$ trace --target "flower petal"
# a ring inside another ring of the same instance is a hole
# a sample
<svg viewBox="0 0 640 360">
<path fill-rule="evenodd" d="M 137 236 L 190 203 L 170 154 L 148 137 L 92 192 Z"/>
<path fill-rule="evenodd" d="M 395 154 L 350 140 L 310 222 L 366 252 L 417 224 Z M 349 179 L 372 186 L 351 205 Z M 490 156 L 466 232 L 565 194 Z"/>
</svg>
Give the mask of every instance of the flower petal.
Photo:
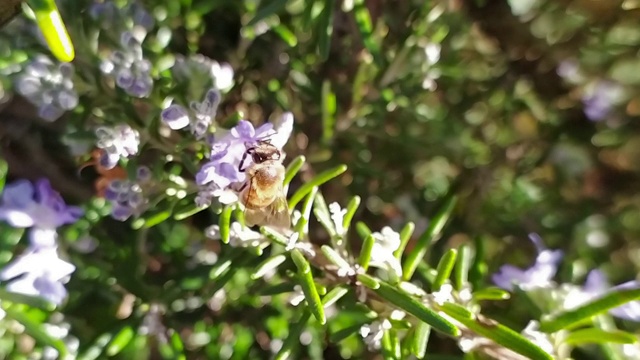
<svg viewBox="0 0 640 360">
<path fill-rule="evenodd" d="M 162 121 L 166 123 L 172 130 L 176 130 L 181 129 L 189 125 L 190 121 L 187 111 L 182 106 L 178 105 L 172 105 L 165 109 L 161 113 L 161 117 Z"/>
</svg>

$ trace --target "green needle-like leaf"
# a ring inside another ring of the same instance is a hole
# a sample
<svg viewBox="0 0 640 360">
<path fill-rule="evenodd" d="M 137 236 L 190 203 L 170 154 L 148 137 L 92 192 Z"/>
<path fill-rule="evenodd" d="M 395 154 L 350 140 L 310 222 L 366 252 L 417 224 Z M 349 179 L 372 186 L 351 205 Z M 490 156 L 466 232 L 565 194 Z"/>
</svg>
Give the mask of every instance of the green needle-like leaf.
<svg viewBox="0 0 640 360">
<path fill-rule="evenodd" d="M 109 344 L 106 349 L 105 353 L 109 356 L 114 356 L 118 354 L 131 342 L 135 335 L 134 329 L 130 326 L 125 326 L 114 336 Z"/>
<path fill-rule="evenodd" d="M 375 243 L 375 239 L 373 235 L 369 234 L 365 239 L 362 245 L 361 251 L 359 257 L 358 263 L 365 271 L 368 269 L 371 258 L 373 247 Z"/>
<path fill-rule="evenodd" d="M 286 261 L 286 257 L 284 254 L 281 254 L 270 257 L 259 265 L 256 269 L 255 273 L 250 276 L 254 280 L 259 279 L 272 270 L 276 268 Z"/>
<path fill-rule="evenodd" d="M 330 306 L 337 302 L 339 300 L 345 295 L 347 294 L 348 290 L 347 288 L 338 286 L 334 288 L 328 293 L 323 297 L 322 301 L 325 308 Z"/>
<path fill-rule="evenodd" d="M 370 14 L 364 0 L 356 0 L 354 3 L 354 7 L 353 11 L 355 20 L 365 46 L 378 64 L 381 64 L 382 59 L 381 59 L 379 46 L 377 40 L 373 35 L 373 26 Z"/>
<path fill-rule="evenodd" d="M 387 283 L 380 281 L 379 284 L 379 288 L 373 290 L 381 297 L 397 307 L 413 315 L 420 320 L 430 325 L 436 330 L 451 336 L 459 336 L 459 330 L 447 320 L 432 310 L 427 307 L 417 299 L 409 295 L 403 291 L 394 287 Z"/>
<path fill-rule="evenodd" d="M 318 192 L 318 187 L 313 187 L 303 203 L 301 211 L 301 217 L 294 227 L 294 231 L 299 233 L 302 239 L 303 234 L 307 232 L 307 225 L 309 222 L 316 195 Z"/>
<path fill-rule="evenodd" d="M 59 60 L 65 62 L 71 62 L 75 56 L 75 50 L 54 0 L 28 0 L 27 2 L 32 9 L 35 15 L 36 21 L 53 55 Z"/>
<path fill-rule="evenodd" d="M 400 233 L 400 244 L 398 248 L 394 253 L 394 256 L 399 260 L 400 260 L 409 241 L 415 229 L 415 224 L 412 222 L 408 222 L 403 228 Z"/>
<path fill-rule="evenodd" d="M 229 242 L 231 220 L 231 216 L 233 209 L 232 207 L 227 205 L 223 209 L 220 215 L 219 220 L 219 229 L 222 243 L 228 244 Z"/>
<path fill-rule="evenodd" d="M 43 329 L 43 325 L 35 321 L 23 310 L 14 305 L 2 306 L 7 318 L 14 320 L 24 326 L 24 332 L 29 335 L 42 344 L 50 346 L 57 350 L 59 354 L 59 358 L 64 359 L 67 354 L 67 349 L 65 343 L 61 340 L 53 338 Z"/>
<path fill-rule="evenodd" d="M 472 263 L 472 250 L 466 245 L 462 245 L 459 249 L 456 265 L 454 269 L 454 285 L 456 290 L 463 289 L 464 285 L 468 283 L 468 276 Z"/>
<path fill-rule="evenodd" d="M 312 314 L 316 317 L 320 324 L 326 324 L 326 319 L 323 306 L 314 281 L 312 276 L 311 267 L 309 263 L 299 250 L 293 249 L 291 253 L 292 258 L 298 269 L 300 280 L 300 284 Z"/>
<path fill-rule="evenodd" d="M 39 297 L 10 292 L 4 289 L 0 289 L 0 300 L 13 303 L 20 304 L 24 304 L 35 308 L 39 308 L 48 311 L 52 311 L 56 309 L 56 305 L 44 299 Z"/>
<path fill-rule="evenodd" d="M 321 139 L 324 144 L 330 144 L 330 143 L 334 136 L 335 124 L 336 120 L 335 117 L 337 105 L 335 93 L 331 89 L 331 80 L 325 79 L 322 85 L 322 122 L 323 126 L 322 139 Z"/>
<path fill-rule="evenodd" d="M 457 256 L 457 249 L 449 249 L 440 260 L 437 267 L 437 274 L 432 285 L 432 291 L 438 291 L 450 276 L 453 269 L 455 265 Z"/>
<path fill-rule="evenodd" d="M 495 287 L 488 287 L 474 292 L 472 296 L 474 301 L 491 300 L 489 301 L 501 300 L 505 300 L 509 299 L 511 295 L 508 291 Z"/>
<path fill-rule="evenodd" d="M 438 238 L 441 234 L 441 232 L 449 218 L 455 207 L 457 200 L 457 196 L 450 196 L 446 201 L 444 205 L 431 221 L 428 228 L 422 236 L 417 241 L 416 245 L 403 264 L 403 272 L 404 280 L 410 280 L 418 265 L 422 260 L 430 244 Z"/>
<path fill-rule="evenodd" d="M 375 290 L 379 288 L 380 286 L 380 282 L 376 279 L 366 274 L 358 274 L 357 277 L 358 281 L 359 281 L 365 286 L 371 289 Z"/>
<path fill-rule="evenodd" d="M 294 351 L 300 344 L 300 336 L 305 328 L 309 320 L 311 315 L 309 311 L 303 311 L 302 315 L 298 321 L 290 327 L 288 335 L 281 348 L 279 352 L 275 355 L 275 360 L 282 360 L 291 359 Z"/>
<path fill-rule="evenodd" d="M 293 159 L 289 164 L 286 169 L 284 183 L 284 185 L 288 185 L 295 176 L 300 170 L 305 163 L 306 162 L 306 158 L 302 155 L 300 155 Z"/>
<path fill-rule="evenodd" d="M 418 358 L 424 358 L 426 352 L 431 329 L 429 325 L 423 322 L 421 322 L 416 325 L 414 334 L 412 338 L 411 349 L 412 353 Z"/>
<path fill-rule="evenodd" d="M 350 227 L 354 216 L 361 202 L 361 198 L 358 196 L 353 196 L 347 205 L 346 210 L 346 212 L 343 218 L 343 228 L 344 228 L 346 232 Z"/>
<path fill-rule="evenodd" d="M 638 342 L 637 337 L 633 334 L 623 331 L 608 331 L 597 328 L 587 328 L 574 331 L 565 337 L 562 342 L 572 345 L 578 345 L 598 343 L 607 343 L 630 344 Z"/>
<path fill-rule="evenodd" d="M 347 169 L 347 165 L 340 165 L 333 168 L 323 172 L 319 174 L 312 179 L 308 182 L 301 186 L 294 194 L 289 201 L 289 208 L 292 209 L 309 193 L 311 192 L 314 187 L 318 187 L 323 184 L 332 179 L 344 173 Z"/>
<path fill-rule="evenodd" d="M 288 246 L 289 242 L 287 238 L 279 232 L 271 228 L 262 226 L 260 229 L 260 232 L 272 241 L 284 246 Z"/>
<path fill-rule="evenodd" d="M 393 329 L 386 329 L 383 334 L 383 337 L 381 343 L 382 347 L 382 351 L 384 359 L 395 360 L 399 360 L 401 357 L 401 348 L 399 339 L 395 330 Z"/>
<path fill-rule="evenodd" d="M 245 25 L 249 27 L 254 25 L 268 17 L 276 14 L 283 10 L 287 4 L 287 0 L 265 0 L 260 2 L 260 6 L 257 11 L 255 16 Z"/>
<path fill-rule="evenodd" d="M 611 292 L 597 299 L 590 301 L 585 304 L 574 309 L 568 310 L 557 315 L 540 323 L 540 331 L 551 333 L 564 329 L 572 328 L 571 326 L 580 322 L 591 318 L 594 316 L 624 304 L 628 302 L 640 299 L 640 289 L 626 289 Z"/>
<path fill-rule="evenodd" d="M 320 56 L 323 61 L 327 59 L 329 54 L 331 39 L 333 31 L 333 12 L 334 4 L 335 0 L 324 0 L 324 6 L 318 18 L 317 22 L 317 27 L 316 32 L 318 35 L 318 51 Z"/>
<path fill-rule="evenodd" d="M 359 222 L 356 223 L 356 230 L 358 234 L 363 240 L 367 238 L 372 232 L 368 226 L 364 223 L 359 221 Z"/>
<path fill-rule="evenodd" d="M 463 307 L 457 304 L 451 303 L 446 303 L 439 307 L 445 313 L 449 316 L 462 324 L 470 330 L 481 336 L 483 336 L 515 352 L 525 356 L 533 360 L 553 360 L 553 357 L 536 345 L 518 333 L 504 326 L 493 320 L 484 317 L 480 318 Z"/>
</svg>

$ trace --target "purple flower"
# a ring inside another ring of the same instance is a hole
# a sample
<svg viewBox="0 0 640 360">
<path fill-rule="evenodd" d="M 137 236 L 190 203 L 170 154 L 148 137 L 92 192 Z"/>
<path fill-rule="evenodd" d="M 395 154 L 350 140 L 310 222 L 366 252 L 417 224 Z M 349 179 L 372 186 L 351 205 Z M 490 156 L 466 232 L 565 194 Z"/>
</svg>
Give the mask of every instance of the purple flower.
<svg viewBox="0 0 640 360">
<path fill-rule="evenodd" d="M 137 172 L 138 176 L 137 181 L 123 180 L 115 180 L 111 181 L 105 192 L 105 198 L 112 203 L 111 217 L 122 222 L 134 215 L 141 213 L 148 200 L 144 196 L 143 188 L 139 184 L 149 181 L 148 174 L 148 168 L 140 167 Z"/>
<path fill-rule="evenodd" d="M 529 237 L 536 247 L 538 254 L 535 262 L 533 266 L 527 269 L 521 269 L 511 265 L 505 265 L 500 268 L 498 273 L 494 274 L 492 277 L 493 282 L 499 287 L 509 291 L 513 291 L 515 285 L 523 289 L 529 289 L 539 287 L 546 287 L 551 284 L 551 280 L 557 271 L 558 265 L 562 258 L 563 254 L 561 250 L 550 250 L 545 248 L 539 236 L 532 232 Z"/>
<path fill-rule="evenodd" d="M 97 146 L 105 151 L 101 159 L 100 158 L 101 165 L 108 169 L 114 168 L 120 158 L 126 158 L 131 156 L 137 154 L 140 141 L 140 136 L 137 130 L 133 129 L 128 125 L 119 125 L 113 128 L 99 127 L 95 132 L 98 139 Z"/>
<path fill-rule="evenodd" d="M 4 190 L 1 197 L 0 212 L 0 220 L 4 220 L 14 227 L 24 228 L 31 227 L 37 227 L 43 229 L 54 229 L 64 224 L 74 223 L 82 214 L 82 210 L 78 207 L 72 206 L 67 206 L 59 193 L 55 192 L 47 179 L 41 179 L 36 182 L 34 187 L 29 181 L 23 180 L 19 180 L 5 186 Z"/>
<path fill-rule="evenodd" d="M 611 287 L 608 283 L 604 274 L 599 269 L 590 270 L 584 285 L 577 294 L 577 299 L 582 303 L 601 296 L 612 290 L 629 289 L 636 289 L 640 288 L 640 282 L 636 281 L 630 281 Z M 637 322 L 640 321 L 640 301 L 632 301 L 610 310 L 609 312 L 611 315 L 619 318 Z"/>
<path fill-rule="evenodd" d="M 220 93 L 217 89 L 213 88 L 206 93 L 202 102 L 194 102 L 190 103 L 190 111 L 186 109 L 182 106 L 177 104 L 172 104 L 161 112 L 161 119 L 173 130 L 178 130 L 189 126 L 192 133 L 199 139 L 204 137 L 207 133 L 216 115 L 221 98 Z"/>
<path fill-rule="evenodd" d="M 282 148 L 288 140 L 293 130 L 293 117 L 291 113 L 285 113 L 280 119 L 273 124 L 267 122 L 256 129 L 250 121 L 242 120 L 230 130 L 226 131 L 219 129 L 215 135 L 221 135 L 218 139 L 213 139 L 211 154 L 208 162 L 204 164 L 196 176 L 196 183 L 202 187 L 196 202 L 200 205 L 207 205 L 213 197 L 228 203 L 238 198 L 231 195 L 233 185 L 246 180 L 246 174 L 238 169 L 246 150 L 247 144 L 251 144 L 263 139 L 269 139 L 274 146 Z M 251 165 L 251 159 L 246 157 L 244 167 Z"/>
<path fill-rule="evenodd" d="M 59 258 L 55 246 L 43 247 L 30 246 L 27 251 L 3 268 L 0 272 L 0 279 L 5 281 L 9 280 L 7 290 L 12 292 L 42 297 L 59 306 L 66 297 L 67 292 L 63 284 L 68 276 L 75 270 L 75 266 Z"/>
<path fill-rule="evenodd" d="M 49 121 L 53 121 L 57 119 L 66 111 L 75 108 L 78 104 L 78 96 L 74 89 L 74 85 L 72 80 L 74 72 L 73 65 L 67 63 L 55 64 L 48 58 L 44 56 L 37 56 L 25 67 L 21 75 L 16 78 L 15 83 L 16 90 L 33 104 L 38 106 L 39 116 L 45 120 Z"/>
<path fill-rule="evenodd" d="M 101 64 L 100 68 L 103 73 L 110 76 L 115 79 L 116 85 L 121 88 L 129 95 L 139 98 L 143 98 L 149 96 L 153 88 L 153 80 L 151 76 L 151 62 L 143 58 L 143 52 L 141 42 L 130 32 L 124 32 L 121 36 L 121 43 L 122 51 L 116 51 L 112 53 L 108 60 L 104 60 Z"/>
<path fill-rule="evenodd" d="M 594 87 L 583 96 L 582 103 L 583 101 L 585 115 L 592 121 L 601 121 L 606 119 L 620 100 L 623 94 L 623 88 L 618 84 L 614 82 L 606 80 L 601 80 L 596 83 Z"/>
</svg>

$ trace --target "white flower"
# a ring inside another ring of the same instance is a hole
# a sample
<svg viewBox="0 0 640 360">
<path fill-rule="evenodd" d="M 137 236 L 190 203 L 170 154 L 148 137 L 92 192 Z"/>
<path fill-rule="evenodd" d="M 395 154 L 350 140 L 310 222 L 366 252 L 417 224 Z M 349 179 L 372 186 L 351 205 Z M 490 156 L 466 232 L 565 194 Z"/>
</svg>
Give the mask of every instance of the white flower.
<svg viewBox="0 0 640 360">
<path fill-rule="evenodd" d="M 549 338 L 547 334 L 538 331 L 539 323 L 536 321 L 530 321 L 527 326 L 523 329 L 522 334 L 524 337 L 530 340 L 537 345 L 546 352 L 550 354 L 553 354 L 555 350 L 553 344 Z"/>
<path fill-rule="evenodd" d="M 256 247 L 265 242 L 266 238 L 261 233 L 254 231 L 247 227 L 242 226 L 239 222 L 234 222 L 230 225 L 229 236 L 229 245 L 236 247 Z M 219 225 L 212 225 L 205 230 L 205 235 L 211 239 L 220 240 L 221 238 Z"/>
<path fill-rule="evenodd" d="M 375 351 L 381 348 L 381 341 L 385 330 L 391 329 L 391 323 L 386 319 L 373 321 L 371 324 L 363 325 L 360 329 L 360 335 L 362 336 L 370 351 Z"/>
<path fill-rule="evenodd" d="M 330 217 L 334 225 L 337 234 L 341 235 L 345 235 L 345 230 L 343 226 L 343 221 L 346 214 L 347 210 L 342 208 L 337 202 L 332 202 L 329 206 Z"/>
<path fill-rule="evenodd" d="M 402 269 L 399 260 L 394 256 L 393 252 L 399 248 L 400 244 L 400 235 L 389 227 L 384 227 L 380 232 L 376 232 L 372 234 L 375 240 L 371 254 L 370 266 L 376 267 L 386 271 L 393 271 L 398 279 L 402 274 Z"/>
</svg>

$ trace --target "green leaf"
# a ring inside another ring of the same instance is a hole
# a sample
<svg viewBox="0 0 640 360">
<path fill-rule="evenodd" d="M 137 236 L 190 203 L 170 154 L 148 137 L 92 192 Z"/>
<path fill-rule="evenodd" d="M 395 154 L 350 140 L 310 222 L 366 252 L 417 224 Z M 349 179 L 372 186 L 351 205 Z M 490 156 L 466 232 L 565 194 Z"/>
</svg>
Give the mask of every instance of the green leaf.
<svg viewBox="0 0 640 360">
<path fill-rule="evenodd" d="M 429 338 L 431 330 L 431 328 L 427 323 L 421 322 L 416 325 L 414 334 L 413 334 L 411 346 L 411 350 L 414 355 L 419 358 L 424 358 L 426 353 Z"/>
<path fill-rule="evenodd" d="M 223 243 L 228 244 L 230 239 L 230 234 L 231 216 L 233 209 L 231 206 L 228 205 L 223 208 L 222 212 L 219 217 L 219 228 L 221 240 Z"/>
<path fill-rule="evenodd" d="M 491 319 L 485 317 L 477 316 L 458 304 L 450 303 L 445 303 L 439 308 L 446 314 L 477 334 L 485 337 L 501 345 L 533 360 L 553 360 L 553 357 L 536 345 L 518 333 Z"/>
<path fill-rule="evenodd" d="M 112 339 L 108 346 L 106 348 L 106 356 L 114 356 L 118 354 L 131 342 L 134 337 L 136 333 L 131 326 L 124 326 Z"/>
<path fill-rule="evenodd" d="M 309 263 L 299 250 L 293 249 L 291 253 L 292 258 L 298 269 L 300 284 L 310 309 L 315 318 L 323 325 L 326 323 L 326 319 L 323 306 L 314 281 L 312 275 L 311 268 Z"/>
<path fill-rule="evenodd" d="M 268 17 L 276 14 L 285 9 L 286 3 L 287 5 L 287 0 L 264 0 L 260 2 L 260 6 L 257 11 L 255 15 L 246 25 L 248 27 L 252 26 L 256 24 L 262 20 Z"/>
<path fill-rule="evenodd" d="M 368 226 L 364 223 L 359 221 L 359 222 L 356 223 L 356 230 L 358 234 L 363 240 L 367 238 L 372 232 Z"/>
<path fill-rule="evenodd" d="M 275 357 L 275 360 L 284 360 L 292 358 L 293 353 L 296 347 L 300 346 L 300 337 L 309 320 L 311 315 L 309 311 L 303 311 L 303 312 L 299 320 L 294 324 L 290 328 L 286 339 L 283 343 L 282 347 Z"/>
<path fill-rule="evenodd" d="M 3 306 L 7 318 L 14 320 L 24 326 L 24 331 L 38 342 L 44 345 L 50 346 L 57 350 L 59 354 L 59 358 L 64 359 L 67 355 L 67 349 L 65 343 L 61 340 L 53 338 L 44 330 L 43 325 L 37 322 L 30 317 L 28 315 L 23 309 L 23 304 L 18 307 L 14 305 Z"/>
<path fill-rule="evenodd" d="M 23 304 L 27 305 L 31 307 L 42 309 L 48 311 L 52 311 L 56 309 L 56 305 L 44 299 L 39 297 L 10 292 L 4 289 L 0 288 L 0 299 L 3 301 L 19 304 Z"/>
<path fill-rule="evenodd" d="M 344 340 L 350 336 L 359 332 L 363 325 L 368 324 L 368 320 L 367 322 L 363 322 L 352 325 L 337 331 L 329 335 L 329 341 L 335 344 L 339 343 Z"/>
<path fill-rule="evenodd" d="M 422 303 L 415 298 L 409 295 L 403 291 L 392 286 L 384 282 L 380 281 L 379 284 L 379 288 L 373 290 L 381 297 L 397 307 L 413 315 L 420 320 L 430 325 L 436 330 L 451 336 L 458 336 L 460 332 L 454 325 L 434 311 L 428 308 Z"/>
<path fill-rule="evenodd" d="M 363 269 L 365 271 L 368 269 L 371 258 L 371 254 L 373 249 L 373 245 L 375 244 L 375 239 L 373 235 L 369 234 L 365 239 L 362 245 L 358 263 Z"/>
<path fill-rule="evenodd" d="M 597 328 L 587 328 L 574 331 L 563 339 L 563 342 L 574 346 L 592 343 L 607 343 L 630 344 L 638 342 L 637 337 L 633 334 L 623 331 L 608 331 Z"/>
<path fill-rule="evenodd" d="M 209 207 L 204 207 L 198 206 L 193 203 L 190 203 L 189 205 L 182 207 L 178 210 L 174 211 L 175 213 L 173 217 L 173 219 L 177 221 L 181 221 L 190 217 L 208 208 Z"/>
<path fill-rule="evenodd" d="M 354 5 L 353 12 L 356 24 L 363 40 L 365 47 L 373 57 L 378 64 L 381 64 L 380 50 L 379 48 L 377 39 L 373 35 L 373 27 L 371 17 L 368 9 L 363 0 L 355 0 Z"/>
<path fill-rule="evenodd" d="M 399 260 L 400 260 L 408 243 L 415 229 L 415 224 L 412 222 L 408 222 L 403 228 L 400 233 L 400 244 L 398 248 L 394 253 L 394 256 Z"/>
<path fill-rule="evenodd" d="M 109 343 L 113 337 L 112 333 L 107 332 L 101 335 L 81 354 L 78 357 L 79 360 L 95 360 L 99 358 L 103 353 L 105 348 Z"/>
<path fill-rule="evenodd" d="M 323 129 L 321 141 L 325 144 L 330 144 L 334 136 L 335 125 L 336 121 L 335 117 L 337 105 L 336 97 L 335 93 L 331 89 L 331 80 L 325 79 L 322 85 L 321 99 L 322 121 Z"/>
<path fill-rule="evenodd" d="M 322 245 L 321 248 L 322 253 L 327 257 L 327 259 L 340 268 L 347 269 L 352 267 L 338 252 L 331 247 L 327 245 Z"/>
<path fill-rule="evenodd" d="M 295 176 L 300 170 L 305 163 L 306 162 L 306 158 L 302 155 L 300 155 L 293 159 L 289 164 L 286 169 L 284 183 L 284 185 L 288 185 Z"/>
<path fill-rule="evenodd" d="M 347 205 L 346 210 L 346 212 L 343 218 L 343 228 L 344 228 L 346 232 L 350 227 L 354 216 L 361 202 L 361 198 L 360 197 L 356 195 L 357 196 L 353 196 Z"/>
<path fill-rule="evenodd" d="M 495 287 L 489 287 L 474 292 L 472 295 L 473 300 L 477 302 L 477 301 L 488 300 L 492 301 L 501 300 L 505 300 L 509 299 L 511 295 L 508 291 Z"/>
<path fill-rule="evenodd" d="M 274 26 L 272 30 L 277 34 L 278 34 L 283 41 L 290 47 L 294 47 L 298 44 L 296 35 L 287 27 L 281 24 L 279 24 Z"/>
<path fill-rule="evenodd" d="M 472 264 L 472 250 L 466 245 L 460 246 L 456 264 L 454 271 L 454 286 L 456 290 L 461 290 L 468 281 L 468 276 L 469 270 Z"/>
<path fill-rule="evenodd" d="M 325 295 L 322 300 L 323 305 L 325 308 L 330 306 L 334 304 L 339 300 L 345 295 L 347 294 L 348 290 L 347 288 L 338 286 L 338 287 L 333 288 L 330 292 Z"/>
<path fill-rule="evenodd" d="M 410 280 L 418 265 L 422 260 L 425 255 L 430 244 L 440 236 L 443 229 L 455 207 L 457 200 L 457 196 L 450 196 L 446 201 L 444 205 L 431 221 L 428 228 L 422 236 L 417 241 L 416 245 L 403 264 L 403 276 L 404 280 Z"/>
<path fill-rule="evenodd" d="M 324 6 L 318 18 L 316 33 L 318 34 L 318 50 L 321 60 L 323 61 L 327 59 L 329 54 L 330 48 L 331 39 L 333 31 L 333 12 L 334 4 L 335 0 L 324 0 Z"/>
<path fill-rule="evenodd" d="M 268 238 L 274 242 L 286 247 L 289 246 L 289 240 L 283 235 L 279 232 L 271 228 L 267 227 L 260 227 L 260 232 Z"/>
<path fill-rule="evenodd" d="M 366 274 L 357 274 L 357 279 L 365 286 L 371 289 L 375 290 L 379 289 L 380 285 L 380 283 L 377 279 Z"/>
<path fill-rule="evenodd" d="M 432 290 L 437 292 L 450 276 L 456 262 L 457 254 L 457 249 L 449 249 L 440 260 L 437 267 L 437 274 L 432 285 Z"/>
<path fill-rule="evenodd" d="M 318 192 L 318 187 L 313 187 L 306 198 L 303 204 L 301 211 L 301 217 L 295 225 L 293 230 L 299 233 L 300 239 L 307 232 L 308 228 L 307 226 L 309 222 L 315 198 Z"/>
<path fill-rule="evenodd" d="M 269 258 L 263 262 L 256 268 L 255 272 L 251 276 L 252 279 L 255 280 L 259 279 L 272 270 L 276 269 L 279 266 L 286 261 L 286 256 L 283 254 L 279 254 Z"/>
<path fill-rule="evenodd" d="M 626 289 L 611 292 L 599 298 L 588 302 L 574 309 L 565 311 L 550 318 L 540 322 L 540 331 L 550 333 L 569 328 L 573 325 L 585 320 L 631 301 L 640 299 L 640 289 Z"/>
<path fill-rule="evenodd" d="M 347 169 L 347 165 L 340 165 L 325 171 L 319 174 L 312 179 L 308 182 L 304 184 L 296 191 L 289 201 L 289 208 L 292 209 L 315 187 L 317 187 L 338 176 L 345 172 Z"/>
<path fill-rule="evenodd" d="M 396 332 L 393 328 L 384 330 L 383 335 L 381 342 L 382 351 L 384 359 L 395 360 L 399 360 L 401 357 L 401 351 L 400 342 Z"/>
</svg>

